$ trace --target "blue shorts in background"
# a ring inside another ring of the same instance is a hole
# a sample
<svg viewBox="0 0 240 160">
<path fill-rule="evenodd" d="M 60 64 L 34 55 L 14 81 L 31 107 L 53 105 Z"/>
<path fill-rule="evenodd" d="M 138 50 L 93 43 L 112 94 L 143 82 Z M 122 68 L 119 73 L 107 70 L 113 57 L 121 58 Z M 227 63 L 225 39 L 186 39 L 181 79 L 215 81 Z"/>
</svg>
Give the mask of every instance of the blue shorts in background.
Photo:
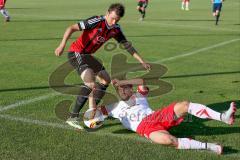
<svg viewBox="0 0 240 160">
<path fill-rule="evenodd" d="M 222 3 L 214 3 L 213 6 L 213 12 L 216 12 L 216 10 L 221 11 L 222 5 Z"/>
</svg>

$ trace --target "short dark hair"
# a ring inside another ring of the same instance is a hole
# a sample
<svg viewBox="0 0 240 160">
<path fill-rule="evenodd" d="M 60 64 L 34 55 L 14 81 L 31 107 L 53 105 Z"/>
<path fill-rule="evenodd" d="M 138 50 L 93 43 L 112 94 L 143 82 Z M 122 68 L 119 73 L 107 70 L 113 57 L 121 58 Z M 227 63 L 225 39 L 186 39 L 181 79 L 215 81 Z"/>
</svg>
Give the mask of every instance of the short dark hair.
<svg viewBox="0 0 240 160">
<path fill-rule="evenodd" d="M 126 95 L 124 94 L 124 90 L 127 88 L 131 88 L 134 86 L 130 84 L 126 84 L 128 85 L 124 85 L 116 87 L 117 86 L 114 87 L 118 95 L 121 100 L 125 101 L 130 100 L 128 99 L 132 96 Z"/>
<path fill-rule="evenodd" d="M 125 8 L 123 4 L 119 3 L 113 3 L 115 4 L 111 4 L 108 10 L 109 13 L 113 11 L 115 11 L 118 16 L 123 17 L 125 12 Z"/>
</svg>

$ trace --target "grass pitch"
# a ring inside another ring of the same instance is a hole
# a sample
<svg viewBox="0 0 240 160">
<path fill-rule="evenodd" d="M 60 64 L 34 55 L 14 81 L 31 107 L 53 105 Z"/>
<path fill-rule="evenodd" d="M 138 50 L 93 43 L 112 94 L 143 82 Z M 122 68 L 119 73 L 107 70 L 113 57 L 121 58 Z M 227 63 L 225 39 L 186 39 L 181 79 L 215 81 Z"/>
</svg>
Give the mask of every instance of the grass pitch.
<svg viewBox="0 0 240 160">
<path fill-rule="evenodd" d="M 49 78 L 53 71 L 67 60 L 66 54 L 60 58 L 54 56 L 54 50 L 58 45 L 67 26 L 76 23 L 79 19 L 83 19 L 91 16 L 104 14 L 110 3 L 115 2 L 111 0 L 99 1 L 92 0 L 84 1 L 71 0 L 67 1 L 61 0 L 20 0 L 22 1 L 13 0 L 7 2 L 7 8 L 12 18 L 11 23 L 0 22 L 0 122 L 1 126 L 0 133 L 0 159 L 4 160 L 13 159 L 124 159 L 167 159 L 171 160 L 180 159 L 240 159 L 240 131 L 239 122 L 240 114 L 237 112 L 235 125 L 230 126 L 214 121 L 209 121 L 193 118 L 191 123 L 187 122 L 171 130 L 171 133 L 179 137 L 192 137 L 198 140 L 212 142 L 218 142 L 224 145 L 225 155 L 220 156 L 204 151 L 193 151 L 179 150 L 154 144 L 123 128 L 117 120 L 107 120 L 103 128 L 93 132 L 78 132 L 71 129 L 60 119 L 55 114 L 55 106 L 63 100 L 74 100 L 74 96 L 65 94 L 58 94 L 49 87 Z M 125 34 L 147 61 L 164 65 L 168 68 L 168 72 L 160 78 L 174 85 L 172 92 L 149 99 L 152 108 L 157 109 L 174 101 L 183 100 L 188 100 L 205 104 L 219 111 L 226 109 L 232 100 L 237 101 L 239 106 L 240 70 L 240 21 L 239 12 L 240 4 L 239 0 L 226 1 L 223 6 L 222 15 L 218 26 L 214 26 L 214 19 L 211 14 L 211 6 L 210 1 L 191 1 L 190 11 L 180 11 L 180 1 L 174 0 L 151 0 L 148 8 L 145 22 L 138 22 L 139 15 L 136 9 L 136 1 L 124 0 L 126 8 L 126 14 L 120 23 Z M 126 53 L 119 49 L 107 52 L 103 48 L 96 55 L 101 59 L 110 73 L 111 67 L 111 58 L 118 53 Z M 71 73 L 65 80 L 69 84 L 80 83 L 77 74 Z M 79 35 L 74 34 L 67 47 Z M 128 56 L 129 63 L 137 63 L 134 59 Z M 138 73 L 130 73 L 129 77 L 137 77 Z M 108 91 L 113 94 L 111 86 Z"/>
</svg>

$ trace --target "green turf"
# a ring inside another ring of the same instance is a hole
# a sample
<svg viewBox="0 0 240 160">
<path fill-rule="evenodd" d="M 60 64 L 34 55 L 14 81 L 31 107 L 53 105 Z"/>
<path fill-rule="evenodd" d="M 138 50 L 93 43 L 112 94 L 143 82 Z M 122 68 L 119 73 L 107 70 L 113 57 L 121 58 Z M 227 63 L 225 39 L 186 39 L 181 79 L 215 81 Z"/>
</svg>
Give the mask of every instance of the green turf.
<svg viewBox="0 0 240 160">
<path fill-rule="evenodd" d="M 211 7 L 210 0 L 198 1 L 191 1 L 190 11 L 180 11 L 180 0 L 152 0 L 149 5 L 145 22 L 138 22 L 139 15 L 136 9 L 136 0 L 121 0 L 126 6 L 126 15 L 120 22 L 125 34 L 146 60 L 152 63 L 160 63 L 168 68 L 168 72 L 161 78 L 173 85 L 173 90 L 167 94 L 149 99 L 152 108 L 156 109 L 174 101 L 185 100 L 206 104 L 219 111 L 224 111 L 231 101 L 236 100 L 239 104 L 240 88 L 240 4 L 239 0 L 226 1 L 223 6 L 223 12 L 218 26 L 214 26 L 214 19 L 211 15 Z M 202 120 L 194 118 L 192 123 L 184 123 L 177 127 L 172 129 L 171 133 L 179 137 L 193 137 L 198 140 L 212 142 L 219 142 L 225 146 L 225 155 L 220 156 L 204 151 L 185 151 L 153 144 L 122 127 L 117 120 L 108 120 L 102 129 L 94 132 L 77 132 L 66 126 L 63 120 L 56 118 L 55 107 L 61 100 L 74 100 L 73 96 L 64 94 L 7 110 L 0 113 L 0 160 L 17 159 L 141 159 L 167 159 L 171 160 L 180 159 L 240 159 L 240 132 L 239 121 L 240 115 L 238 111 L 237 115 L 236 124 L 232 126 L 228 126 L 219 122 Z M 17 103 L 22 100 L 28 100 L 55 92 L 49 86 L 48 80 L 52 72 L 67 60 L 66 55 L 55 57 L 54 50 L 58 45 L 67 26 L 75 23 L 79 20 L 95 15 L 104 14 L 106 9 L 113 0 L 98 1 L 94 0 L 83 1 L 75 0 L 49 0 L 12 0 L 7 3 L 8 10 L 12 18 L 12 22 L 8 23 L 0 22 L 0 109 L 5 106 Z M 103 62 L 109 72 L 111 68 L 111 59 L 117 53 L 124 53 L 119 49 L 107 53 L 102 47 L 97 55 Z M 78 76 L 73 72 L 66 79 L 66 83 L 80 83 Z M 160 61 L 191 52 L 193 55 L 162 62 Z M 137 62 L 128 55 L 128 61 L 132 63 Z M 129 77 L 136 77 L 138 73 L 130 73 Z M 74 40 L 79 35 L 75 33 L 70 41 Z M 109 92 L 113 93 L 113 88 L 109 87 Z M 213 47 L 219 43 L 220 47 Z"/>
</svg>

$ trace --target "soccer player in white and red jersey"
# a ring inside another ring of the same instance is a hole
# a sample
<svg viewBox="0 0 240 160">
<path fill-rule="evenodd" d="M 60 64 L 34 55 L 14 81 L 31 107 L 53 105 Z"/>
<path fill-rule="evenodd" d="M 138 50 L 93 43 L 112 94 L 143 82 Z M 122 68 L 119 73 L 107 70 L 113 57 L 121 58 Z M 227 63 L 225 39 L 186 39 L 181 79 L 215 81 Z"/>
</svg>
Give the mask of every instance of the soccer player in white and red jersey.
<svg viewBox="0 0 240 160">
<path fill-rule="evenodd" d="M 95 108 L 97 103 L 102 99 L 109 84 L 111 82 L 110 77 L 101 63 L 97 59 L 92 56 L 102 45 L 110 39 L 113 38 L 119 43 L 137 60 L 141 63 L 144 68 L 148 70 L 150 69 L 150 65 L 143 60 L 138 53 L 131 44 L 132 43 L 128 42 L 122 31 L 118 22 L 124 15 L 125 9 L 123 5 L 119 3 L 115 3 L 110 6 L 105 16 L 94 16 L 85 20 L 82 20 L 78 23 L 68 27 L 64 34 L 63 38 L 61 42 L 54 52 L 57 57 L 62 55 L 68 39 L 69 39 L 74 32 L 79 31 L 84 31 L 77 40 L 72 43 L 68 52 L 68 56 L 70 64 L 74 67 L 80 76 L 84 83 L 84 86 L 81 88 L 79 96 L 78 96 L 70 118 L 67 121 L 68 124 L 78 129 L 82 129 L 77 120 L 80 111 L 89 97 L 90 93 L 95 97 L 90 99 L 94 101 L 92 102 L 89 101 L 89 108 Z M 97 78 L 98 82 L 95 82 Z"/>
<path fill-rule="evenodd" d="M 182 6 L 181 4 L 181 9 L 184 10 L 188 11 L 189 9 L 190 0 L 182 0 L 182 4 L 181 2 Z"/>
<path fill-rule="evenodd" d="M 150 0 L 136 0 L 138 1 L 137 10 L 140 12 L 141 16 L 140 20 L 142 20 L 140 21 L 144 20 L 146 13 L 146 9 L 148 5 L 149 1 Z"/>
<path fill-rule="evenodd" d="M 8 12 L 5 7 L 6 3 L 7 0 L 0 0 L 0 13 L 4 16 L 5 20 L 5 22 L 9 22 L 10 21 L 10 17 L 8 13 Z"/>
<path fill-rule="evenodd" d="M 222 154 L 223 149 L 221 145 L 213 143 L 202 142 L 188 138 L 177 138 L 169 133 L 170 128 L 179 124 L 184 120 L 184 116 L 188 113 L 202 119 L 211 119 L 223 122 L 224 123 L 232 125 L 234 122 L 234 117 L 236 110 L 236 105 L 233 101 L 230 105 L 230 108 L 226 111 L 222 113 L 217 112 L 206 106 L 202 104 L 194 103 L 186 101 L 178 102 L 173 102 L 168 106 L 155 111 L 150 108 L 147 100 L 147 96 L 149 89 L 143 85 L 143 80 L 141 79 L 124 80 L 120 81 L 115 79 L 113 83 L 116 87 L 119 95 L 123 100 L 116 103 L 100 107 L 104 115 L 119 119 L 124 127 L 137 133 L 158 144 L 174 146 L 178 149 L 188 149 L 209 150 L 214 152 L 218 154 Z M 132 86 L 133 85 L 139 85 L 136 92 L 134 92 Z"/>
</svg>

